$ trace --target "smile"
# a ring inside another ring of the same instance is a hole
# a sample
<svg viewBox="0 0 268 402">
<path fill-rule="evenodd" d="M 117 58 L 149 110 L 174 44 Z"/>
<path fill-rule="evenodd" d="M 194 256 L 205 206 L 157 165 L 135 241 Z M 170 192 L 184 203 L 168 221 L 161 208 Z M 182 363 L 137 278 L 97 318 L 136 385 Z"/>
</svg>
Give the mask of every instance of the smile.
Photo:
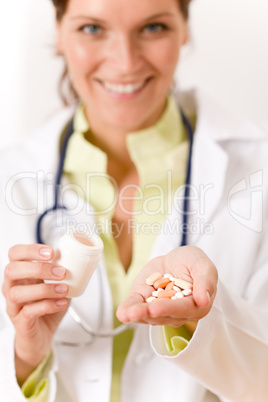
<svg viewBox="0 0 268 402">
<path fill-rule="evenodd" d="M 133 83 L 123 84 L 117 84 L 109 82 L 103 81 L 101 82 L 105 89 L 112 93 L 120 95 L 129 95 L 134 94 L 140 91 L 145 86 L 148 81 L 148 79 L 146 80 L 138 83 L 132 84 Z"/>
</svg>

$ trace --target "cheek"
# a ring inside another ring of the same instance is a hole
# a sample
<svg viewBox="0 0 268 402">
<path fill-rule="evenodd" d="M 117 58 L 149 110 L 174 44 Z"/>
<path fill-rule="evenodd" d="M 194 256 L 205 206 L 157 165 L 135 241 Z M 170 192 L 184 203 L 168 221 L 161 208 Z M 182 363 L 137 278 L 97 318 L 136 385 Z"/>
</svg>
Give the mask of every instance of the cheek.
<svg viewBox="0 0 268 402">
<path fill-rule="evenodd" d="M 83 75 L 85 75 L 90 72 L 93 68 L 96 62 L 95 58 L 91 57 L 96 53 L 89 46 L 85 46 L 85 44 L 75 42 L 73 45 L 71 42 L 66 46 L 65 57 L 67 64 L 68 70 L 73 80 L 77 81 L 78 80 L 83 79 Z"/>
<path fill-rule="evenodd" d="M 148 57 L 154 66 L 157 71 L 165 77 L 168 82 L 172 78 L 177 65 L 179 56 L 179 43 L 172 42 L 165 43 L 161 46 L 154 48 L 153 51 L 147 51 Z"/>
</svg>

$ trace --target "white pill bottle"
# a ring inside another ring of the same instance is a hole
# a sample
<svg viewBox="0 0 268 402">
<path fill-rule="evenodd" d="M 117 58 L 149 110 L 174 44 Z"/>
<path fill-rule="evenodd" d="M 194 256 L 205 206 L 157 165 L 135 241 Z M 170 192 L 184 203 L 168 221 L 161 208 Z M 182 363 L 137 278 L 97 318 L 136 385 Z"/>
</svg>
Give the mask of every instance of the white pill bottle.
<svg viewBox="0 0 268 402">
<path fill-rule="evenodd" d="M 82 234 L 75 230 L 71 230 L 60 238 L 53 261 L 54 263 L 63 267 L 66 269 L 66 276 L 62 283 L 67 283 L 69 290 L 67 297 L 71 298 L 80 296 L 85 290 L 97 266 L 100 261 L 103 249 L 103 243 L 100 237 L 96 234 L 89 236 L 85 234 Z"/>
</svg>

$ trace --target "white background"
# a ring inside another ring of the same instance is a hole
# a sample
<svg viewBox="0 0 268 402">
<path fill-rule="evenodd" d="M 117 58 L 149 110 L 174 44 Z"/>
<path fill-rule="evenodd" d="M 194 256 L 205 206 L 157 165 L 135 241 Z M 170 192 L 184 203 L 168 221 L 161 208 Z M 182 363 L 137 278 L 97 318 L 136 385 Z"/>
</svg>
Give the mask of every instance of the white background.
<svg viewBox="0 0 268 402">
<path fill-rule="evenodd" d="M 255 121 L 258 125 L 268 127 L 268 0 L 193 0 L 190 20 L 191 42 L 183 51 L 177 74 L 177 80 L 181 88 L 197 87 L 205 91 L 225 108 Z M 0 7 L 0 45 L 1 53 L 0 76 L 0 116 L 1 122 L 0 147 L 13 143 L 26 136 L 30 130 L 38 126 L 59 108 L 61 104 L 57 91 L 57 85 L 62 67 L 61 60 L 55 56 L 54 11 L 49 0 L 2 0 Z"/>
</svg>

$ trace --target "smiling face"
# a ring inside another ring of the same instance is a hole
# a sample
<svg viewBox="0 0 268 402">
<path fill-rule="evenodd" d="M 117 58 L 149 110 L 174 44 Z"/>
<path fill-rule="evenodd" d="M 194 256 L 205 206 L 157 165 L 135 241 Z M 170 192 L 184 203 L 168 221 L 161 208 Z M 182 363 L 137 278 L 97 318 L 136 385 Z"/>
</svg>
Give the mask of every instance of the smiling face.
<svg viewBox="0 0 268 402">
<path fill-rule="evenodd" d="M 187 40 L 187 23 L 183 17 L 177 0 L 69 0 L 67 10 L 58 25 L 58 49 L 65 57 L 70 77 L 74 88 L 85 105 L 88 118 L 92 127 L 104 128 L 111 127 L 129 131 L 133 131 L 145 128 L 155 123 L 163 111 L 168 93 L 171 86 L 181 47 Z"/>
</svg>

